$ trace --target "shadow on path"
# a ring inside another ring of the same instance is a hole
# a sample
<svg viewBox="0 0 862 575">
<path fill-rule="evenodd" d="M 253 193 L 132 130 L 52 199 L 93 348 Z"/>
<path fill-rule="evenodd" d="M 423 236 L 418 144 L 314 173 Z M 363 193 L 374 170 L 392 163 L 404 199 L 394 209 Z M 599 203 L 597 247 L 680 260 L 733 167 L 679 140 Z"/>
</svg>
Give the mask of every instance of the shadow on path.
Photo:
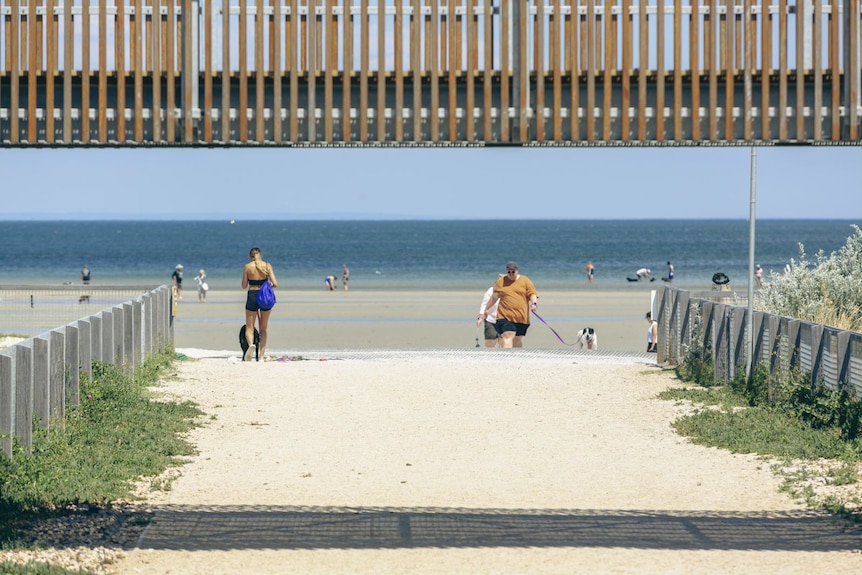
<svg viewBox="0 0 862 575">
<path fill-rule="evenodd" d="M 365 508 L 250 506 L 166 506 L 159 511 L 141 536 L 138 548 L 160 550 L 308 549 L 530 547 L 616 547 L 665 550 L 722 550 L 845 551 L 862 549 L 862 533 L 840 519 L 809 511 L 791 512 L 721 512 L 467 509 L 409 508 Z"/>
</svg>

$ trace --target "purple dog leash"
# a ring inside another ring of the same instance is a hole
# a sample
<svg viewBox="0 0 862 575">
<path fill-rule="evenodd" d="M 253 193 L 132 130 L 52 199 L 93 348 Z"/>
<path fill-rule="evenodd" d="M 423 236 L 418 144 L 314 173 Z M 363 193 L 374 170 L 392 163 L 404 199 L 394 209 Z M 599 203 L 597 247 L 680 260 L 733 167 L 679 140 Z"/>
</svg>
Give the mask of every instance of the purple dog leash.
<svg viewBox="0 0 862 575">
<path fill-rule="evenodd" d="M 531 312 L 543 323 L 548 327 L 562 344 L 566 346 L 571 346 L 575 344 L 566 343 L 558 333 L 534 310 Z"/>
</svg>

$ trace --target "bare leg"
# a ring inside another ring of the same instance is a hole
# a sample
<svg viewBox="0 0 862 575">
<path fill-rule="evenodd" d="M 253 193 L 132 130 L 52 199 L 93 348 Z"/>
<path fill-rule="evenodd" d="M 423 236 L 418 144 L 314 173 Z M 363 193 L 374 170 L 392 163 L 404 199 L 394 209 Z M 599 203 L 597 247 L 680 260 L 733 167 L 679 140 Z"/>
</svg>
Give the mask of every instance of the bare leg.
<svg viewBox="0 0 862 575">
<path fill-rule="evenodd" d="M 251 349 L 254 345 L 254 330 L 255 322 L 258 316 L 257 312 L 247 310 L 245 312 L 246 320 L 246 324 L 245 331 L 246 335 L 246 339 Z"/>
<path fill-rule="evenodd" d="M 523 336 L 514 336 L 512 344 L 512 347 L 516 348 L 520 348 L 523 347 L 522 344 Z"/>
<path fill-rule="evenodd" d="M 263 311 L 262 309 L 259 313 L 259 333 L 260 337 L 259 356 L 261 360 L 265 360 L 265 352 L 267 340 L 267 335 L 268 321 L 272 310 Z"/>
<path fill-rule="evenodd" d="M 512 348 L 515 337 L 515 332 L 503 332 L 500 336 L 500 348 Z"/>
</svg>

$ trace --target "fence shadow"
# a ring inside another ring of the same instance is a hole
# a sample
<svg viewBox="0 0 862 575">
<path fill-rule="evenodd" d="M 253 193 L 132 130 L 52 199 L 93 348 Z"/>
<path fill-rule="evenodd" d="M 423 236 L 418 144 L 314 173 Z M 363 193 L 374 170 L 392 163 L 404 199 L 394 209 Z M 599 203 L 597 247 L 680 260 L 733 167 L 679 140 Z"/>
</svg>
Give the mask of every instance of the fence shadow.
<svg viewBox="0 0 862 575">
<path fill-rule="evenodd" d="M 252 506 L 175 506 L 162 508 L 144 531 L 138 543 L 139 548 L 157 550 L 311 549 L 537 547 L 616 547 L 645 549 L 692 550 L 858 551 L 862 546 L 862 531 L 835 517 L 811 511 L 787 512 L 696 512 L 655 511 L 462 509 L 414 508 L 364 508 Z"/>
</svg>

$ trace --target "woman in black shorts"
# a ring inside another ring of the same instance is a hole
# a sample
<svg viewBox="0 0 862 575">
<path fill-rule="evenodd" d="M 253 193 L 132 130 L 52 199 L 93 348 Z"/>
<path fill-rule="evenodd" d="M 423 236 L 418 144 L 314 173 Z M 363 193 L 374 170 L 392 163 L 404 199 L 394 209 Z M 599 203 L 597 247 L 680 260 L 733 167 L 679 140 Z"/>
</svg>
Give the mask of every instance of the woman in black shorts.
<svg viewBox="0 0 862 575">
<path fill-rule="evenodd" d="M 246 327 L 246 341 L 250 343 L 243 360 L 248 361 L 255 357 L 254 332 L 256 321 L 258 325 L 260 350 L 257 356 L 265 361 L 265 351 L 267 340 L 267 328 L 271 310 L 261 310 L 257 303 L 257 296 L 261 285 L 268 280 L 273 288 L 277 288 L 277 279 L 271 264 L 262 260 L 262 254 L 259 248 L 255 247 L 250 250 L 249 257 L 250 261 L 244 267 L 241 287 L 248 290 L 245 309 Z"/>
</svg>

